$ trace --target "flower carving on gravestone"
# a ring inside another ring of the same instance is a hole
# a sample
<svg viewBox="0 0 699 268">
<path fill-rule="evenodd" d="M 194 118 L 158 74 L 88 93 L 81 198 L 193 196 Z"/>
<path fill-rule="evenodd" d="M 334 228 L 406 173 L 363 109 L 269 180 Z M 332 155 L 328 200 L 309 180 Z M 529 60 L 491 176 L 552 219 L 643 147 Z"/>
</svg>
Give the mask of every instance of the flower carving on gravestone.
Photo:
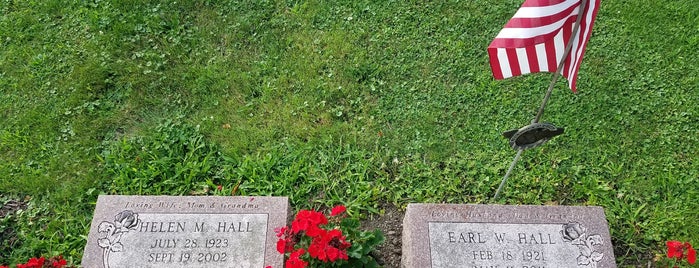
<svg viewBox="0 0 699 268">
<path fill-rule="evenodd" d="M 109 257 L 111 252 L 121 252 L 123 249 L 123 245 L 120 241 L 123 234 L 135 229 L 141 221 L 138 218 L 138 214 L 130 210 L 124 210 L 117 214 L 114 222 L 110 222 L 104 221 L 99 224 L 98 228 L 98 232 L 105 235 L 97 241 L 98 245 L 103 249 L 103 268 L 109 268 Z"/>
<path fill-rule="evenodd" d="M 602 245 L 602 237 L 596 234 L 592 235 L 587 234 L 587 229 L 581 224 L 577 222 L 572 222 L 563 225 L 563 230 L 561 230 L 561 234 L 564 241 L 576 246 L 580 249 L 580 254 L 577 259 L 578 266 L 588 266 L 596 268 L 598 263 L 602 260 L 603 256 L 601 252 L 595 250 L 595 246 Z"/>
</svg>

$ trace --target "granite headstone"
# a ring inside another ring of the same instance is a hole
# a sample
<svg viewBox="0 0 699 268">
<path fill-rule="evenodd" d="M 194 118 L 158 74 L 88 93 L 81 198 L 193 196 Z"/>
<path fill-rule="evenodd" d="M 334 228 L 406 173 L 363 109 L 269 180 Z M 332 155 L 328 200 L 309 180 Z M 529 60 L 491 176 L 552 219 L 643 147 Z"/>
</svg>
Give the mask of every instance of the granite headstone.
<svg viewBox="0 0 699 268">
<path fill-rule="evenodd" d="M 469 205 L 460 204 L 409 204 L 406 213 L 403 224 L 403 237 L 402 268 L 422 268 L 426 267 L 441 268 L 459 267 L 480 268 L 615 268 L 616 264 L 604 210 L 600 207 L 550 206 Z"/>
<path fill-rule="evenodd" d="M 186 267 L 194 268 L 205 267 L 248 268 L 283 267 L 283 256 L 276 251 L 276 237 L 273 229 L 286 225 L 289 207 L 287 197 L 241 197 L 205 196 L 121 196 L 103 195 L 98 198 L 82 260 L 82 266 L 87 268 Z"/>
</svg>

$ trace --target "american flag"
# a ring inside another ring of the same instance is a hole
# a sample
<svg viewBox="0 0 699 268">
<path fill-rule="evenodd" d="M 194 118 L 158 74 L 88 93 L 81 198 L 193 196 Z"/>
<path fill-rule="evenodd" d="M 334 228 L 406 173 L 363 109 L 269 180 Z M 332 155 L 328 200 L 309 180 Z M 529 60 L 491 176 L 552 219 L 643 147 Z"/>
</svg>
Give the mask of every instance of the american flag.
<svg viewBox="0 0 699 268">
<path fill-rule="evenodd" d="M 488 47 L 491 68 L 495 79 L 502 79 L 529 73 L 544 72 L 555 72 L 564 55 L 565 47 L 572 41 L 570 53 L 565 56 L 561 74 L 568 79 L 570 89 L 576 91 L 576 78 L 584 52 L 601 0 L 526 0 L 514 16 L 503 28 Z M 579 15 L 582 16 L 576 33 L 573 33 Z M 582 6 L 583 11 L 579 12 Z"/>
</svg>

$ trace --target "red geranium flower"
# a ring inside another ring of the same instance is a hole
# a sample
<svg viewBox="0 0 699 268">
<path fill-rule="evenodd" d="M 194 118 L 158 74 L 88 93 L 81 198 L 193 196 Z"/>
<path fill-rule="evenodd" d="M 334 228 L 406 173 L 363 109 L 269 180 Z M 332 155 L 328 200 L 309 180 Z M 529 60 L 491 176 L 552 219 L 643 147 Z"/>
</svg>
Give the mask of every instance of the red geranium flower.
<svg viewBox="0 0 699 268">
<path fill-rule="evenodd" d="M 681 259 L 683 255 L 683 243 L 679 241 L 667 241 L 666 246 L 667 244 L 667 257 L 670 258 L 676 258 Z"/>
<path fill-rule="evenodd" d="M 276 247 L 277 251 L 282 254 L 283 254 L 286 252 L 287 248 L 287 240 L 285 239 L 279 239 L 277 242 Z"/>
<path fill-rule="evenodd" d="M 317 237 L 313 239 L 308 249 L 311 256 L 312 257 L 325 262 L 332 261 L 336 261 L 337 259 L 348 260 L 346 249 L 350 247 L 350 243 L 347 242 L 339 229 L 334 229 L 329 231 L 323 231 L 323 235 Z"/>
<path fill-rule="evenodd" d="M 696 263 L 696 251 L 688 241 L 683 243 L 679 241 L 667 241 L 668 252 L 667 253 L 668 258 L 675 258 L 677 262 L 687 257 L 687 262 L 692 265 Z M 686 255 L 684 254 L 686 249 Z"/>
<path fill-rule="evenodd" d="M 307 267 L 308 263 L 300 259 L 301 255 L 305 253 L 305 249 L 298 249 L 290 255 L 289 259 L 285 262 L 285 267 L 290 268 L 303 268 Z"/>
<path fill-rule="evenodd" d="M 275 230 L 276 234 L 276 236 L 280 238 L 277 242 L 277 251 L 282 254 L 286 252 L 290 252 L 292 251 L 296 241 L 292 240 L 295 237 L 289 233 L 289 229 L 285 226 Z"/>
<path fill-rule="evenodd" d="M 26 264 L 31 265 L 32 265 L 38 268 L 39 268 L 44 265 L 45 259 L 44 257 L 39 257 L 41 258 L 33 258 Z"/>
<path fill-rule="evenodd" d="M 342 205 L 338 205 L 333 208 L 332 208 L 331 212 L 331 216 L 335 216 L 340 214 L 346 211 L 346 207 Z"/>
<path fill-rule="evenodd" d="M 45 258 L 43 257 L 39 257 L 41 258 L 32 258 L 25 264 L 17 264 L 17 268 L 41 268 L 43 265 L 45 261 Z"/>
<path fill-rule="evenodd" d="M 274 231 L 277 237 L 281 237 L 285 232 L 287 229 L 287 227 L 285 226 L 282 227 L 273 229 L 275 230 Z"/>
<path fill-rule="evenodd" d="M 292 234 L 297 234 L 302 231 L 305 231 L 308 236 L 314 237 L 318 235 L 320 231 L 319 225 L 323 225 L 328 223 L 327 219 L 322 213 L 314 211 L 308 210 L 300 210 L 297 214 L 291 226 L 292 230 Z"/>
<path fill-rule="evenodd" d="M 55 268 L 61 268 L 68 264 L 66 260 L 61 257 L 63 256 L 58 256 L 51 259 L 52 263 L 52 267 Z"/>
</svg>

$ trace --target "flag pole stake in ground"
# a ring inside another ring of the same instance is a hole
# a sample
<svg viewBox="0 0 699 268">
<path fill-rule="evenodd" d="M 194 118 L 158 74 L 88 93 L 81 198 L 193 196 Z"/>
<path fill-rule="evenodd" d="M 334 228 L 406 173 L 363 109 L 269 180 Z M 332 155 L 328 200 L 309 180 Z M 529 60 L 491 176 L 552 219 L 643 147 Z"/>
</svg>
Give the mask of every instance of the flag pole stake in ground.
<svg viewBox="0 0 699 268">
<path fill-rule="evenodd" d="M 501 182 L 493 198 L 493 202 L 497 201 L 500 194 L 524 150 L 537 147 L 554 137 L 563 133 L 563 128 L 559 128 L 549 123 L 539 123 L 559 76 L 566 69 L 570 88 L 575 92 L 575 81 L 578 69 L 586 43 L 589 37 L 599 4 L 599 0 L 584 0 L 580 1 L 568 1 L 555 5 L 559 7 L 569 5 L 573 7 L 575 3 L 580 2 L 580 4 L 574 25 L 562 55 L 556 65 L 556 70 L 536 116 L 531 124 L 516 130 L 506 131 L 503 135 L 510 140 L 510 145 L 517 153 Z M 493 73 L 496 79 L 502 79 L 527 73 L 545 71 L 550 67 L 545 65 L 551 63 L 546 56 L 556 57 L 556 48 L 560 47 L 560 42 L 556 44 L 557 35 L 549 42 L 531 44 L 523 41 L 522 36 L 531 35 L 531 29 L 536 29 L 531 24 L 541 23 L 547 20 L 565 13 L 547 14 L 541 10 L 550 10 L 552 6 L 541 7 L 526 1 L 513 18 L 498 35 L 488 48 Z M 577 52 L 568 62 L 568 67 L 564 68 L 566 61 L 575 43 Z M 581 36 L 579 30 L 585 16 L 586 27 Z M 592 1 L 594 5 L 590 8 L 591 13 L 586 11 L 588 1 Z M 560 32 L 565 36 L 565 30 L 562 25 Z M 534 21 L 527 21 L 527 19 L 534 19 Z M 546 45 L 554 49 L 549 50 Z M 539 41 L 528 40 L 532 42 L 541 42 Z M 521 29 L 532 27 L 528 30 Z M 523 49 L 520 45 L 527 46 Z"/>
</svg>

